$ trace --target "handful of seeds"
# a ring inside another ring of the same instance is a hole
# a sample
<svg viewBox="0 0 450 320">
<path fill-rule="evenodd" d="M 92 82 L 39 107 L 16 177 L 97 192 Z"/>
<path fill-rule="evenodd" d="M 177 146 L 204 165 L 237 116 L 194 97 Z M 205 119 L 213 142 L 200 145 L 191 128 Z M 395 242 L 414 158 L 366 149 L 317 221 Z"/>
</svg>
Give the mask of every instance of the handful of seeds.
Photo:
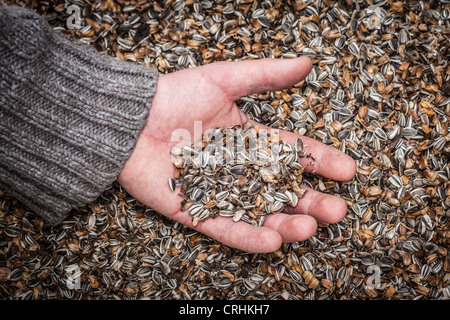
<svg viewBox="0 0 450 320">
<path fill-rule="evenodd" d="M 172 148 L 172 161 L 175 167 L 174 172 L 174 177 L 169 179 L 169 185 L 173 192 L 177 186 L 181 186 L 182 211 L 188 211 L 193 218 L 194 227 L 201 221 L 219 216 L 231 217 L 235 221 L 242 220 L 253 225 L 261 226 L 267 214 L 275 214 L 281 212 L 286 205 L 296 206 L 299 198 L 303 197 L 305 190 L 299 187 L 302 181 L 302 174 L 305 168 L 297 161 L 300 157 L 305 157 L 303 143 L 299 137 L 294 146 L 282 141 L 277 133 L 271 133 L 267 130 L 261 130 L 256 126 L 245 124 L 223 129 L 216 129 L 204 134 L 200 141 L 190 146 Z"/>
</svg>

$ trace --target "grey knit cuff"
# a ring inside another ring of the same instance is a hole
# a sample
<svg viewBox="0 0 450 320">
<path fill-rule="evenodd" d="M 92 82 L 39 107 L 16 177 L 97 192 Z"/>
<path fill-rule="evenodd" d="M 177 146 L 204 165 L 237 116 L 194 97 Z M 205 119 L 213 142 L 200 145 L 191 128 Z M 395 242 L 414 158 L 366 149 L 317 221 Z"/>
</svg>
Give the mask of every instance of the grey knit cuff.
<svg viewBox="0 0 450 320">
<path fill-rule="evenodd" d="M 56 32 L 38 15 L 29 9 L 0 6 L 0 118 L 0 188 L 9 192 L 52 225 L 58 224 L 75 208 L 92 202 L 115 181 L 125 162 L 130 156 L 140 132 L 145 124 L 155 91 L 158 74 L 156 70 L 103 55 Z"/>
</svg>

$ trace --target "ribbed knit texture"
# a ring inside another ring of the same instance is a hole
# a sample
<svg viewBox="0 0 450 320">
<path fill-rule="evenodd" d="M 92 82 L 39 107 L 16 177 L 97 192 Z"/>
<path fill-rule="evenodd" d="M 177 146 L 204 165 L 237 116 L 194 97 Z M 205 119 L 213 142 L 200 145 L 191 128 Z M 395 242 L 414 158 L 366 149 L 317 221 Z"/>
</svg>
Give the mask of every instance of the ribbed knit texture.
<svg viewBox="0 0 450 320">
<path fill-rule="evenodd" d="M 58 224 L 75 208 L 92 202 L 115 181 L 125 162 L 130 156 L 140 132 L 145 124 L 155 91 L 158 74 L 156 70 L 100 54 L 91 48 L 54 31 L 39 15 L 28 8 L 0 6 L 0 188 L 10 193 L 52 225 Z"/>
</svg>

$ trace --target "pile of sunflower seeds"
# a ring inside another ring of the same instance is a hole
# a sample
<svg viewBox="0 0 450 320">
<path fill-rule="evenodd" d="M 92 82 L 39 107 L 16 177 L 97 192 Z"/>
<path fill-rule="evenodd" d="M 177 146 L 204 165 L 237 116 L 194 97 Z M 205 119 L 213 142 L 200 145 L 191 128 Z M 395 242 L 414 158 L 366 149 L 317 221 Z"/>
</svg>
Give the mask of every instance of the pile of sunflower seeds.
<svg viewBox="0 0 450 320">
<path fill-rule="evenodd" d="M 243 127 L 239 125 L 233 127 L 214 130 L 204 135 L 200 141 L 192 145 L 181 148 L 176 147 L 172 148 L 172 158 L 175 169 L 173 178 L 169 178 L 169 185 L 173 192 L 177 184 L 181 186 L 181 195 L 185 198 L 182 202 L 182 211 L 188 211 L 192 217 L 194 226 L 208 218 L 220 216 L 232 217 L 233 221 L 241 220 L 257 226 L 263 225 L 266 214 L 282 212 L 286 204 L 296 208 L 299 198 L 304 196 L 305 190 L 298 187 L 302 182 L 304 167 L 298 163 L 298 159 L 305 156 L 303 152 L 303 142 L 299 137 L 294 146 L 282 141 L 277 133 L 271 133 L 267 130 L 262 130 L 247 123 Z"/>
<path fill-rule="evenodd" d="M 357 163 L 357 176 L 350 182 L 331 181 L 303 171 L 303 184 L 318 191 L 340 196 L 348 203 L 347 216 L 337 224 L 320 224 L 317 233 L 308 240 L 284 244 L 278 251 L 268 254 L 250 254 L 230 248 L 165 217 L 135 200 L 116 184 L 91 205 L 79 209 L 60 226 L 50 227 L 5 192 L 0 191 L 0 299 L 378 299 L 450 299 L 450 138 L 449 133 L 450 97 L 450 1 L 342 0 L 253 1 L 249 0 L 172 0 L 161 2 L 142 0 L 89 1 L 75 0 L 13 0 L 6 3 L 29 6 L 39 13 L 57 30 L 110 56 L 158 68 L 162 74 L 219 61 L 233 61 L 266 58 L 292 58 L 305 55 L 311 58 L 314 68 L 305 80 L 286 90 L 252 95 L 240 99 L 237 104 L 249 118 L 271 127 L 284 129 L 316 139 L 353 157 Z M 74 11 L 68 10 L 72 4 L 80 9 L 81 29 L 69 27 Z"/>
</svg>

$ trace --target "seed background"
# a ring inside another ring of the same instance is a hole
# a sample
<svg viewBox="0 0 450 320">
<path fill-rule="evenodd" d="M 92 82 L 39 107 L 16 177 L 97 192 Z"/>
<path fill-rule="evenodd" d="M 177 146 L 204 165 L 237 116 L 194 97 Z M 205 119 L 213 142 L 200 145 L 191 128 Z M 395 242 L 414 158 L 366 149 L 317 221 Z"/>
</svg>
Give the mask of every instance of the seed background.
<svg viewBox="0 0 450 320">
<path fill-rule="evenodd" d="M 448 117 L 450 113 L 449 22 L 450 1 L 208 1 L 6 1 L 31 7 L 44 16 L 53 27 L 103 53 L 136 63 L 156 66 L 162 74 L 213 62 L 271 57 L 284 58 L 308 55 L 315 65 L 307 79 L 287 90 L 243 97 L 238 104 L 250 118 L 271 126 L 297 132 L 338 148 L 354 158 L 358 163 L 357 176 L 350 182 L 333 182 L 315 175 L 306 176 L 310 187 L 345 198 L 348 206 L 347 218 L 337 224 L 321 224 L 314 237 L 306 241 L 283 245 L 280 250 L 270 254 L 249 254 L 228 247 L 166 218 L 135 200 L 116 184 L 95 202 L 77 211 L 60 226 L 50 228 L 5 192 L 0 191 L 0 298 L 5 299 L 389 299 L 446 299 L 450 298 L 449 214 L 450 185 Z M 65 9 L 70 5 L 78 6 L 84 19 L 81 29 L 68 29 L 67 22 L 70 15 Z M 370 286 L 375 270 L 379 270 L 380 284 L 375 288 Z M 68 276 L 79 279 L 75 289 L 68 288 Z"/>
</svg>

